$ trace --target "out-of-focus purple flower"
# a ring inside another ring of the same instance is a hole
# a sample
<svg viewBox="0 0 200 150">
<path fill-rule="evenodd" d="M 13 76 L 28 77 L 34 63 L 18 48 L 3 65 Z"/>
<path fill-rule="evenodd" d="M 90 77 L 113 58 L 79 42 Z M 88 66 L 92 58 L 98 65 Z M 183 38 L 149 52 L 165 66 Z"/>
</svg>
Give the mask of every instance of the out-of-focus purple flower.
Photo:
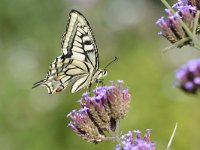
<svg viewBox="0 0 200 150">
<path fill-rule="evenodd" d="M 180 87 L 180 88 L 186 92 L 194 94 L 196 93 L 199 88 L 200 90 L 200 59 L 195 59 L 188 61 L 188 62 L 180 67 L 176 72 L 176 86 Z"/>
<path fill-rule="evenodd" d="M 173 7 L 176 11 L 176 13 L 174 14 L 169 10 L 167 9 L 165 10 L 168 16 L 165 20 L 164 17 L 162 17 L 155 23 L 160 26 L 161 30 L 159 33 L 159 34 L 163 36 L 172 43 L 173 43 L 177 42 L 184 38 L 188 37 L 188 35 L 181 25 L 180 22 L 181 19 L 184 22 L 191 32 L 193 31 L 194 27 L 194 22 L 197 10 L 197 0 L 195 3 L 194 0 L 179 0 L 175 5 L 174 3 Z M 181 47 L 185 45 L 192 44 L 191 42 L 192 40 L 190 39 L 184 43 L 183 44 L 178 46 L 179 47 Z M 197 26 L 196 33 L 199 33 L 200 29 L 200 25 L 198 24 Z M 199 3 L 198 4 L 199 6 Z"/>
<path fill-rule="evenodd" d="M 111 86 L 100 86 L 94 89 L 93 91 L 94 95 L 90 96 L 88 92 L 87 92 L 82 95 L 82 99 L 78 101 L 82 107 L 82 109 L 78 111 L 72 111 L 69 115 L 73 121 L 68 125 L 79 135 L 84 139 L 85 139 L 90 142 L 96 143 L 101 142 L 104 137 L 104 131 L 110 131 L 110 130 L 114 131 L 116 128 L 116 124 L 117 120 L 121 119 L 127 114 L 130 104 L 131 100 L 131 96 L 128 91 L 128 88 L 122 88 L 123 81 L 119 80 L 117 84 L 112 83 L 111 81 Z"/>
<path fill-rule="evenodd" d="M 117 145 L 116 146 L 116 150 L 155 150 L 155 143 L 151 142 L 150 139 L 150 131 L 152 130 L 148 129 L 147 128 L 147 132 L 144 136 L 144 138 L 142 138 L 141 133 L 139 130 L 136 130 L 132 132 L 130 131 L 126 134 L 121 136 L 122 143 Z M 136 137 L 133 137 L 133 132 L 135 133 Z"/>
</svg>

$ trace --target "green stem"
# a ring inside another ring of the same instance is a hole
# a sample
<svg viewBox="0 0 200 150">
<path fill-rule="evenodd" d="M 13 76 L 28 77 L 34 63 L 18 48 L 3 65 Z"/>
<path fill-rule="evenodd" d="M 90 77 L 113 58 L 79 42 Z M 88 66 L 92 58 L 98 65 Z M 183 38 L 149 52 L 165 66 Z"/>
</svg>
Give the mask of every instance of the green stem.
<svg viewBox="0 0 200 150">
<path fill-rule="evenodd" d="M 200 11 L 198 10 L 196 14 L 194 22 L 193 35 L 193 41 L 195 46 L 194 47 L 199 50 L 200 50 L 200 44 L 198 39 L 197 38 L 196 34 L 197 28 L 199 21 Z"/>
<path fill-rule="evenodd" d="M 195 45 L 193 47 L 197 49 L 198 50 L 200 50 L 200 48 Z"/>
<path fill-rule="evenodd" d="M 162 3 L 174 14 L 176 13 L 166 0 L 161 0 Z"/>
<path fill-rule="evenodd" d="M 116 132 L 119 136 L 119 130 L 120 132 L 119 128 L 120 120 L 118 118 L 116 121 Z"/>
<path fill-rule="evenodd" d="M 194 44 L 194 48 L 197 48 L 195 49 L 200 50 L 200 45 L 199 40 L 195 37 L 193 40 Z"/>
<path fill-rule="evenodd" d="M 162 50 L 163 53 L 167 52 L 167 51 L 175 48 L 181 45 L 190 39 L 191 38 L 184 38 L 179 41 L 170 46 L 165 48 L 165 49 Z"/>
<path fill-rule="evenodd" d="M 119 132 L 120 132 L 119 129 L 119 124 L 120 122 L 118 118 L 116 121 L 116 129 L 114 133 L 110 128 L 108 131 L 110 135 L 111 135 L 118 144 L 122 146 L 122 143 Z"/>
<path fill-rule="evenodd" d="M 109 130 L 109 134 L 114 138 L 114 140 L 121 144 L 121 139 L 120 139 L 118 134 L 116 134 L 111 130 Z"/>
<path fill-rule="evenodd" d="M 179 123 L 176 123 L 172 134 L 168 143 L 166 150 L 170 150 L 170 147 L 173 140 L 174 136 L 175 135 L 178 124 Z"/>
</svg>

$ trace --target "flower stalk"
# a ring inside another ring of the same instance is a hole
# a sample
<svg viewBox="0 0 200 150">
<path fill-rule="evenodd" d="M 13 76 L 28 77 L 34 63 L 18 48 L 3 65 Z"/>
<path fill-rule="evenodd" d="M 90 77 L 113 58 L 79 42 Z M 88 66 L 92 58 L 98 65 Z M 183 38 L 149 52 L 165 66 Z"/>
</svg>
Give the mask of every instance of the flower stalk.
<svg viewBox="0 0 200 150">
<path fill-rule="evenodd" d="M 179 123 L 176 123 L 172 134 L 167 146 L 167 149 L 165 150 L 170 150 L 170 147 L 172 142 L 175 135 L 178 124 Z"/>
</svg>

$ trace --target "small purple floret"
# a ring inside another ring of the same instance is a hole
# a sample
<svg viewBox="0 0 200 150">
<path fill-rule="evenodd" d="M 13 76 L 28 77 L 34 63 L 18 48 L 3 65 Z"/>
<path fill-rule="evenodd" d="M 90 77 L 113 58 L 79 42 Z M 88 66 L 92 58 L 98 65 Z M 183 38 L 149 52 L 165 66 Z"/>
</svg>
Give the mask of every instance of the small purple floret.
<svg viewBox="0 0 200 150">
<path fill-rule="evenodd" d="M 147 129 L 147 133 L 144 136 L 144 138 L 142 138 L 141 133 L 139 130 L 134 130 L 133 132 L 129 131 L 127 134 L 121 136 L 122 144 L 123 145 L 118 144 L 117 146 L 116 144 L 116 150 L 155 150 L 155 143 L 151 142 L 150 139 L 150 131 L 151 130 Z M 133 137 L 133 133 L 135 133 L 136 137 Z"/>
</svg>

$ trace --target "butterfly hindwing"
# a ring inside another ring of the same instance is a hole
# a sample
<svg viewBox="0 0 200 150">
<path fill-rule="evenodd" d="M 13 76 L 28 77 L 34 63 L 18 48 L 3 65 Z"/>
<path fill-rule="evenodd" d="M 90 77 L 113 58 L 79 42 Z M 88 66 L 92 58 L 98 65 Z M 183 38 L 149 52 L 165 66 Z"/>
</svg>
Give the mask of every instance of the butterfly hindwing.
<svg viewBox="0 0 200 150">
<path fill-rule="evenodd" d="M 90 81 L 92 73 L 90 68 L 92 67 L 91 65 L 86 62 L 83 62 L 78 60 L 70 59 L 67 62 L 65 59 L 66 65 L 64 62 L 62 66 L 53 65 L 51 65 L 55 63 L 59 63 L 58 60 L 60 60 L 56 58 L 52 64 L 51 63 L 50 68 L 48 72 L 47 73 L 46 79 L 45 79 L 34 84 L 34 87 L 36 87 L 39 85 L 46 86 L 50 94 L 52 93 L 61 91 L 65 89 L 68 85 L 72 84 L 72 87 L 75 85 L 77 86 L 73 88 L 72 89 L 72 93 L 76 92 L 77 91 L 83 87 L 87 86 L 87 83 Z M 85 79 L 89 80 L 87 82 L 85 81 L 79 80 L 81 79 Z M 79 86 L 77 81 L 81 81 L 80 86 Z M 64 69 L 63 67 L 64 65 Z"/>
</svg>

